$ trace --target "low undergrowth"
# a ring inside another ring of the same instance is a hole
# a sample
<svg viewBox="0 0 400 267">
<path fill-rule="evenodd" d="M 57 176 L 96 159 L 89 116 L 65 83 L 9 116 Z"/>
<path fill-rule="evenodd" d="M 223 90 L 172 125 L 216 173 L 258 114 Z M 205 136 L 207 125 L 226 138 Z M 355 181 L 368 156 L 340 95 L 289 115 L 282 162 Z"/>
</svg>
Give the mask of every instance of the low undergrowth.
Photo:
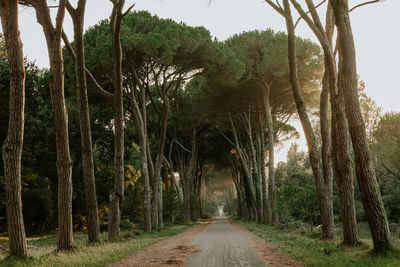
<svg viewBox="0 0 400 267">
<path fill-rule="evenodd" d="M 303 263 L 307 266 L 335 266 L 339 267 L 346 266 L 367 266 L 376 267 L 387 266 L 396 267 L 400 266 L 400 253 L 396 250 L 391 251 L 386 256 L 372 254 L 372 243 L 370 239 L 367 239 L 362 236 L 362 245 L 355 247 L 346 247 L 342 245 L 340 239 L 333 241 L 325 241 L 320 239 L 320 234 L 316 232 L 312 233 L 309 229 L 305 229 L 302 227 L 294 227 L 291 225 L 280 225 L 274 226 L 241 220 L 234 218 L 235 222 L 247 229 L 257 236 L 270 243 L 275 243 L 279 249 L 295 259 Z M 395 243 L 399 240 L 394 240 Z"/>
<path fill-rule="evenodd" d="M 121 232 L 120 238 L 113 242 L 107 242 L 107 232 L 101 234 L 102 243 L 97 245 L 87 245 L 87 235 L 82 232 L 74 233 L 74 248 L 66 252 L 56 252 L 56 235 L 53 235 L 40 238 L 28 238 L 28 259 L 23 259 L 7 256 L 6 248 L 8 243 L 4 240 L 0 240 L 0 266 L 92 266 L 104 266 L 109 263 L 117 261 L 127 256 L 140 249 L 144 248 L 169 237 L 182 232 L 190 226 L 181 225 L 168 226 L 162 230 L 149 233 L 140 233 L 133 231 L 125 231 Z"/>
</svg>

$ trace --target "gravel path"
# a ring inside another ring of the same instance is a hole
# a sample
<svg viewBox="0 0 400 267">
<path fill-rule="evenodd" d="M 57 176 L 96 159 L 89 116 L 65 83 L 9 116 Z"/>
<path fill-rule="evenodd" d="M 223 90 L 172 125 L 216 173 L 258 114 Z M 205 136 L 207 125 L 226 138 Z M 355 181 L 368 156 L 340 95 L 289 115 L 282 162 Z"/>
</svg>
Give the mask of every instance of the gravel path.
<svg viewBox="0 0 400 267">
<path fill-rule="evenodd" d="M 202 251 L 191 255 L 187 258 L 187 264 L 184 266 L 191 267 L 240 267 L 244 266 L 255 267 L 267 266 L 265 262 L 253 247 L 249 239 L 249 235 L 242 231 L 236 230 L 225 217 L 219 217 L 202 232 L 195 236 L 193 243 Z"/>
</svg>

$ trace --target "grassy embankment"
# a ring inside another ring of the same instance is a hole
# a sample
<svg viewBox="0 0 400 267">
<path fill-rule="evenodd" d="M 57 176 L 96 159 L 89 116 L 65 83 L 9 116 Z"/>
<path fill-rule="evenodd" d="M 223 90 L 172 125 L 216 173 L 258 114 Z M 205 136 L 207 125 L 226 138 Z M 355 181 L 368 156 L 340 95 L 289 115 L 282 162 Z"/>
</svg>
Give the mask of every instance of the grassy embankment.
<svg viewBox="0 0 400 267">
<path fill-rule="evenodd" d="M 133 231 L 123 231 L 118 241 L 107 243 L 107 233 L 101 233 L 102 244 L 91 246 L 87 244 L 87 237 L 86 233 L 80 232 L 74 233 L 74 247 L 71 251 L 65 252 L 56 252 L 56 235 L 39 238 L 28 238 L 28 249 L 29 259 L 19 259 L 7 256 L 5 249 L 8 245 L 6 240 L 0 238 L 0 266 L 92 266 L 102 266 L 119 260 L 131 254 L 136 251 L 144 248 L 169 237 L 182 232 L 190 226 L 178 225 L 167 227 L 160 231 L 155 231 L 151 233 L 141 233 L 138 235 Z"/>
<path fill-rule="evenodd" d="M 368 226 L 364 223 L 359 224 L 359 233 L 361 238 L 362 244 L 358 247 L 349 248 L 341 245 L 339 237 L 336 241 L 321 241 L 319 232 L 311 232 L 309 226 L 297 223 L 291 223 L 283 225 L 273 226 L 240 220 L 233 218 L 236 222 L 267 242 L 277 244 L 278 248 L 293 258 L 303 263 L 307 266 L 322 266 L 326 267 L 331 266 L 335 266 L 339 267 L 346 266 L 363 266 L 380 267 L 387 266 L 396 267 L 400 266 L 400 254 L 396 248 L 385 256 L 373 254 L 371 237 L 368 230 Z M 393 245 L 400 246 L 400 227 L 397 226 L 392 228 Z M 337 229 L 337 236 L 341 237 L 341 229 Z"/>
</svg>

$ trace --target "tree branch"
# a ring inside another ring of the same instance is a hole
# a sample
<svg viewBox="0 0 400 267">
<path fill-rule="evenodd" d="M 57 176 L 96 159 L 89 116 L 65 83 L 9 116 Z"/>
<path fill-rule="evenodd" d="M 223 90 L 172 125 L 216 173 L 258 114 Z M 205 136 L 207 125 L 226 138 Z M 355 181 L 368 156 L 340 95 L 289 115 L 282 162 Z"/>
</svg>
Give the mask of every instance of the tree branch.
<svg viewBox="0 0 400 267">
<path fill-rule="evenodd" d="M 371 0 L 373 1 L 368 1 L 357 5 L 355 6 L 350 9 L 349 8 L 349 12 L 351 12 L 356 9 L 363 6 L 370 4 L 372 4 L 385 1 L 386 0 Z"/>
<path fill-rule="evenodd" d="M 105 98 L 108 102 L 113 103 L 114 95 L 105 90 L 97 81 L 90 71 L 85 66 L 85 70 L 86 74 L 89 79 L 93 84 L 98 94 Z M 74 62 L 76 61 L 76 55 L 64 31 L 62 33 L 62 37 L 65 45 L 71 57 Z"/>
<path fill-rule="evenodd" d="M 295 30 L 297 26 L 300 21 L 301 21 L 302 17 L 300 16 L 296 21 L 296 22 L 294 26 Z M 326 0 L 321 1 L 317 6 L 316 4 L 315 8 L 321 7 L 320 6 L 326 2 Z M 311 11 L 307 11 L 306 14 L 309 14 L 310 12 Z"/>
</svg>

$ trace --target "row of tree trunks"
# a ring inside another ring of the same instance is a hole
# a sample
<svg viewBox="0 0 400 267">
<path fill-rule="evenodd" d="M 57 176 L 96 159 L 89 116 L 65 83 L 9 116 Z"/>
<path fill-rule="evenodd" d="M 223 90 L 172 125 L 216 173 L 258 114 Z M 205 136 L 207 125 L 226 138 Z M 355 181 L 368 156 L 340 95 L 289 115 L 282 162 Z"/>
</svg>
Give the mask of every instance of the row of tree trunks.
<svg viewBox="0 0 400 267">
<path fill-rule="evenodd" d="M 9 114 L 8 131 L 6 139 L 3 145 L 3 159 L 5 176 L 6 192 L 6 205 L 7 221 L 10 251 L 11 255 L 23 257 L 27 257 L 27 247 L 25 231 L 22 212 L 21 187 L 21 159 L 23 143 L 24 126 L 25 88 L 25 76 L 24 59 L 18 24 L 18 1 L 1 0 L 0 3 L 0 10 L 1 20 L 5 43 L 7 50 L 7 54 L 10 73 L 10 87 Z"/>
<path fill-rule="evenodd" d="M 349 245 L 356 245 L 359 243 L 356 226 L 353 183 L 352 172 L 352 163 L 349 151 L 349 146 L 350 142 L 347 122 L 345 115 L 343 97 L 337 86 L 337 74 L 335 58 L 332 45 L 332 41 L 334 30 L 334 19 L 332 10 L 330 5 L 328 5 L 326 15 L 326 24 L 324 29 L 312 1 L 306 0 L 311 14 L 312 20 L 295 0 L 291 0 L 296 9 L 312 30 L 317 37 L 324 51 L 325 71 L 323 82 L 323 95 L 321 93 L 321 117 L 325 116 L 326 122 L 327 100 L 322 101 L 322 95 L 327 98 L 326 94 L 330 94 L 331 112 L 331 130 L 333 167 L 335 180 L 337 185 L 340 202 L 341 206 L 344 244 Z M 325 140 L 328 134 L 325 130 Z M 322 113 L 324 108 L 324 116 Z"/>
<path fill-rule="evenodd" d="M 260 207 L 257 202 L 257 198 L 256 194 L 255 185 L 251 169 L 251 161 L 248 161 L 244 151 L 243 150 L 239 140 L 233 120 L 230 114 L 230 120 L 232 133 L 234 138 L 234 143 L 237 155 L 243 172 L 245 189 L 246 195 L 250 205 L 249 209 L 252 219 L 256 221 L 262 221 L 262 212 Z"/>
<path fill-rule="evenodd" d="M 343 92 L 346 115 L 348 121 L 350 134 L 355 155 L 356 175 L 360 189 L 366 217 L 369 224 L 374 245 L 374 250 L 379 253 L 385 253 L 391 248 L 390 237 L 390 233 L 386 214 L 376 177 L 371 154 L 367 141 L 365 126 L 362 115 L 357 91 L 358 85 L 358 80 L 356 66 L 356 54 L 354 42 L 350 20 L 347 0 L 329 0 L 333 9 L 335 18 L 335 23 L 337 28 L 339 41 L 339 62 L 338 85 Z"/>
<path fill-rule="evenodd" d="M 332 192 L 332 181 L 325 181 L 320 166 L 320 161 L 318 155 L 318 151 L 315 138 L 309 117 L 306 110 L 306 106 L 304 102 L 298 77 L 297 72 L 296 45 L 296 39 L 294 29 L 293 19 L 291 13 L 291 9 L 289 4 L 289 0 L 283 0 L 284 7 L 284 11 L 280 10 L 285 18 L 287 27 L 288 37 L 289 66 L 290 72 L 290 80 L 295 101 L 297 109 L 304 133 L 306 138 L 311 166 L 313 171 L 320 209 L 322 225 L 322 237 L 326 239 L 330 239 L 334 237 L 335 234 L 334 229 L 333 210 L 331 198 Z"/>
<path fill-rule="evenodd" d="M 324 48 L 326 70 L 325 79 L 331 95 L 331 126 L 333 169 L 338 192 L 341 210 L 341 215 L 343 230 L 343 244 L 348 245 L 359 245 L 355 207 L 352 162 L 350 152 L 350 139 L 347 121 L 345 115 L 343 93 L 337 86 L 337 74 L 332 43 L 334 28 L 334 18 L 331 6 L 328 4 L 326 16 L 326 28 L 325 33 L 327 38 L 327 42 L 331 46 Z"/>
</svg>

